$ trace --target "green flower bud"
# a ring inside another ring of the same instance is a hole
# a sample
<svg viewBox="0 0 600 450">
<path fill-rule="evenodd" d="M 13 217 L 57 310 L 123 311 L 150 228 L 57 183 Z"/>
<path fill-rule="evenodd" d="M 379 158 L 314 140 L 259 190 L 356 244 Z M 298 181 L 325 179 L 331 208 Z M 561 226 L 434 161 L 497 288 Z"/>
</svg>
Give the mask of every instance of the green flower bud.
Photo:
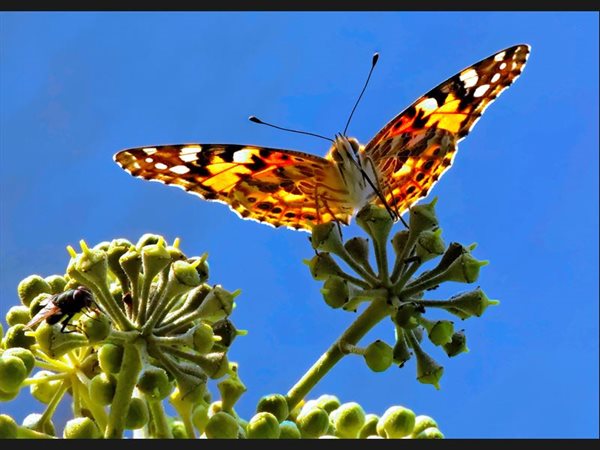
<svg viewBox="0 0 600 450">
<path fill-rule="evenodd" d="M 139 281 L 142 264 L 142 257 L 139 251 L 134 248 L 130 248 L 129 250 L 120 256 L 118 260 L 119 264 L 123 271 L 126 275 L 129 281 L 129 286 L 137 286 Z M 117 271 L 115 274 L 119 273 Z"/>
<path fill-rule="evenodd" d="M 402 438 L 411 434 L 415 424 L 415 415 L 413 411 L 407 408 L 400 406 L 393 406 L 388 408 L 378 422 L 376 428 L 379 435 L 388 439 Z"/>
<path fill-rule="evenodd" d="M 471 283 L 476 281 L 478 277 L 480 268 L 490 263 L 484 260 L 480 261 L 476 259 L 469 253 L 464 253 L 452 262 L 452 263 L 444 273 L 444 280 L 451 281 Z"/>
<path fill-rule="evenodd" d="M 135 247 L 139 250 L 140 250 L 144 247 L 150 245 L 154 245 L 160 242 L 161 241 L 165 241 L 163 237 L 157 234 L 149 233 L 144 233 L 138 240 L 135 245 Z"/>
<path fill-rule="evenodd" d="M 322 252 L 316 255 L 310 260 L 302 260 L 309 267 L 312 277 L 316 280 L 326 280 L 328 277 L 333 275 L 338 276 L 343 276 L 344 272 L 342 270 L 329 253 Z"/>
<path fill-rule="evenodd" d="M 3 339 L 3 344 L 4 348 L 20 347 L 28 349 L 36 343 L 36 338 L 30 334 L 31 330 L 23 324 L 16 324 L 8 329 Z"/>
<path fill-rule="evenodd" d="M 91 379 L 89 386 L 89 394 L 92 401 L 101 405 L 106 406 L 112 402 L 116 388 L 116 380 L 114 376 L 106 373 L 102 373 Z"/>
<path fill-rule="evenodd" d="M 170 283 L 175 283 L 172 288 L 177 293 L 172 296 L 181 294 L 201 284 L 200 278 L 195 266 L 185 261 L 176 261 L 171 266 L 171 270 L 169 276 Z"/>
<path fill-rule="evenodd" d="M 57 380 L 53 380 L 35 383 L 30 385 L 30 392 L 32 396 L 42 403 L 47 404 L 49 403 L 63 382 L 63 380 Z M 55 374 L 49 371 L 43 370 L 36 373 L 33 377 L 35 379 L 44 379 Z"/>
<path fill-rule="evenodd" d="M 227 373 L 229 366 L 229 362 L 226 353 L 222 352 L 212 352 L 205 355 L 199 355 L 194 359 L 194 363 L 201 367 L 211 379 L 219 379 Z"/>
<path fill-rule="evenodd" d="M 437 427 L 431 427 L 422 431 L 414 436 L 414 439 L 444 439 L 444 435 L 441 432 Z"/>
<path fill-rule="evenodd" d="M 359 432 L 365 424 L 365 413 L 361 406 L 355 402 L 349 402 L 341 405 L 337 409 L 330 413 L 330 419 L 336 431 L 336 435 L 343 438 L 356 438 Z"/>
<path fill-rule="evenodd" d="M 242 383 L 237 374 L 230 374 L 230 376 L 217 384 L 220 393 L 223 410 L 227 412 L 232 410 L 233 407 L 243 393 L 247 391 L 246 386 Z"/>
<path fill-rule="evenodd" d="M 169 397 L 174 406 L 176 405 L 185 408 L 191 407 L 200 401 L 202 398 L 206 389 L 207 377 L 200 369 L 191 365 L 180 363 L 180 368 L 184 369 L 187 368 L 185 376 L 177 376 L 176 379 L 177 387 Z M 189 375 L 190 369 L 197 371 L 194 375 Z"/>
<path fill-rule="evenodd" d="M 183 422 L 179 420 L 172 420 L 171 424 L 170 422 L 170 427 L 171 433 L 174 439 L 184 439 L 188 438 L 185 428 L 185 426 Z"/>
<path fill-rule="evenodd" d="M 362 427 L 359 431 L 358 436 L 359 439 L 364 439 L 370 436 L 377 435 L 377 426 L 379 419 L 378 415 L 372 414 L 366 414 L 364 423 Z"/>
<path fill-rule="evenodd" d="M 319 407 L 316 407 L 306 410 L 303 408 L 296 421 L 299 429 L 303 438 L 317 438 L 326 433 L 329 427 L 329 417 L 326 411 Z"/>
<path fill-rule="evenodd" d="M 320 290 L 326 303 L 333 308 L 339 308 L 343 306 L 348 302 L 351 288 L 346 280 L 333 275 L 326 279 L 321 290 Z"/>
<path fill-rule="evenodd" d="M 8 325 L 11 326 L 18 324 L 24 324 L 28 323 L 31 317 L 30 316 L 29 307 L 22 305 L 14 306 L 9 309 L 5 317 Z"/>
<path fill-rule="evenodd" d="M 108 266 L 111 272 L 113 272 L 125 290 L 129 290 L 125 273 L 119 262 L 120 258 L 131 249 L 133 248 L 133 244 L 126 239 L 119 238 L 121 239 L 115 239 L 111 241 L 109 247 L 106 249 Z"/>
<path fill-rule="evenodd" d="M 109 343 L 105 343 L 107 344 L 102 345 L 98 351 L 98 358 L 100 366 L 103 372 L 115 374 L 119 372 L 121 367 L 123 356 L 124 350 L 122 346 Z"/>
<path fill-rule="evenodd" d="M 426 230 L 420 233 L 416 243 L 416 255 L 421 263 L 423 263 L 444 254 L 445 248 L 445 244 L 441 236 L 442 230 L 439 228 L 434 231 Z"/>
<path fill-rule="evenodd" d="M 222 319 L 230 315 L 233 309 L 234 299 L 239 295 L 240 291 L 229 292 L 219 285 L 215 285 L 212 289 L 206 296 L 197 309 L 199 316 L 205 320 L 214 321 Z"/>
<path fill-rule="evenodd" d="M 230 347 L 231 344 L 238 335 L 238 331 L 235 327 L 233 323 L 227 319 L 221 319 L 212 324 L 212 328 L 215 336 L 222 338 L 218 342 L 218 344 L 226 348 Z"/>
<path fill-rule="evenodd" d="M 346 253 L 342 242 L 342 238 L 338 224 L 334 222 L 328 222 L 326 223 L 318 224 L 313 227 L 310 239 L 313 249 L 323 252 L 331 253 L 339 255 Z"/>
<path fill-rule="evenodd" d="M 239 425 L 234 417 L 224 412 L 218 412 L 211 416 L 206 426 L 205 431 L 206 437 L 210 439 L 233 439 L 238 437 Z"/>
<path fill-rule="evenodd" d="M 87 337 L 90 344 L 96 344 L 102 342 L 110 334 L 111 328 L 111 323 L 109 317 L 105 314 L 96 314 L 93 316 L 83 316 L 79 321 L 79 325 L 83 333 Z"/>
<path fill-rule="evenodd" d="M 289 413 L 289 409 L 286 397 L 280 394 L 271 394 L 261 397 L 257 405 L 256 412 L 267 412 L 272 414 L 277 418 L 278 422 L 282 422 L 288 417 Z"/>
<path fill-rule="evenodd" d="M 442 257 L 435 270 L 442 271 L 446 269 L 459 257 L 464 253 L 466 253 L 468 250 L 460 244 L 453 241 L 447 248 Z"/>
<path fill-rule="evenodd" d="M 63 432 L 63 438 L 68 439 L 98 439 L 102 437 L 101 433 L 95 422 L 88 417 L 77 417 L 66 422 Z"/>
<path fill-rule="evenodd" d="M 14 347 L 6 350 L 2 354 L 2 358 L 10 356 L 14 356 L 20 358 L 23 362 L 25 366 L 26 370 L 26 376 L 29 376 L 33 369 L 35 365 L 35 358 L 30 350 L 24 348 L 18 347 Z"/>
<path fill-rule="evenodd" d="M 213 288 L 207 284 L 204 283 L 199 286 L 193 289 L 186 294 L 185 295 L 183 304 L 181 307 L 181 313 L 191 313 L 197 310 L 204 301 Z"/>
<path fill-rule="evenodd" d="M 394 222 L 388 211 L 385 208 L 369 203 L 358 212 L 356 216 L 356 223 L 376 241 L 381 243 L 385 242 Z"/>
<path fill-rule="evenodd" d="M 377 340 L 366 347 L 366 348 L 363 356 L 369 368 L 375 372 L 381 372 L 387 370 L 393 362 L 393 349 L 386 343 L 381 340 Z"/>
<path fill-rule="evenodd" d="M 424 384 L 432 384 L 437 389 L 439 389 L 439 381 L 442 377 L 444 368 L 435 362 L 436 361 L 423 351 L 416 341 L 412 341 L 412 345 L 417 361 L 417 380 Z"/>
<path fill-rule="evenodd" d="M 414 206 L 410 208 L 410 216 L 409 220 L 410 230 L 413 233 L 419 234 L 424 231 L 428 231 L 433 230 L 438 227 L 439 222 L 435 214 L 435 210 L 434 208 L 437 202 L 437 196 L 430 203 Z"/>
<path fill-rule="evenodd" d="M 317 406 L 325 410 L 329 415 L 333 411 L 340 407 L 341 403 L 337 396 L 326 394 L 322 394 L 316 401 L 316 406 Z"/>
<path fill-rule="evenodd" d="M 429 321 L 424 318 L 420 318 L 419 322 L 428 332 L 428 336 L 430 340 L 433 344 L 438 346 L 443 345 L 448 343 L 452 340 L 452 336 L 454 332 L 454 325 L 452 321 L 445 320 Z"/>
<path fill-rule="evenodd" d="M 25 417 L 22 423 L 23 427 L 36 431 L 54 436 L 56 435 L 55 427 L 52 421 L 49 419 L 41 423 L 42 414 L 36 413 L 32 413 Z"/>
<path fill-rule="evenodd" d="M 200 263 L 196 266 L 196 270 L 200 279 L 202 283 L 206 282 L 209 276 L 209 265 L 207 259 L 207 253 L 199 257 L 190 257 L 188 260 L 189 263 L 193 263 L 200 258 Z"/>
<path fill-rule="evenodd" d="M 146 395 L 147 398 L 152 401 L 157 401 L 162 400 L 170 394 L 172 390 L 172 385 L 165 370 L 157 366 L 147 365 L 142 371 L 136 385 L 140 392 Z"/>
<path fill-rule="evenodd" d="M 207 424 L 209 420 L 208 413 L 209 405 L 203 400 L 194 406 L 191 418 L 193 424 L 200 434 L 204 433 Z"/>
<path fill-rule="evenodd" d="M 274 415 L 268 412 L 259 412 L 250 419 L 247 428 L 247 437 L 251 439 L 277 439 L 280 435 L 279 421 Z"/>
<path fill-rule="evenodd" d="M 51 275 L 44 278 L 45 281 L 50 285 L 51 289 L 51 294 L 58 294 L 65 291 L 65 287 L 67 283 L 67 281 L 63 276 L 55 274 L 56 275 Z"/>
<path fill-rule="evenodd" d="M 397 327 L 396 330 L 396 341 L 392 351 L 393 363 L 398 365 L 399 367 L 403 367 L 404 365 L 412 356 L 409 350 L 403 331 Z"/>
<path fill-rule="evenodd" d="M 391 243 L 396 256 L 402 255 L 405 247 L 408 241 L 409 234 L 409 230 L 401 230 L 395 234 L 392 238 Z"/>
<path fill-rule="evenodd" d="M 412 302 L 402 302 L 398 307 L 394 314 L 392 316 L 392 321 L 398 326 L 407 329 L 412 329 L 418 326 L 417 318 L 424 312 L 424 308 L 420 305 L 416 303 Z"/>
<path fill-rule="evenodd" d="M 490 300 L 484 292 L 478 287 L 475 290 L 459 294 L 450 298 L 450 308 L 454 309 L 455 308 L 466 314 L 468 318 L 472 315 L 479 317 L 484 313 L 488 306 L 500 304 L 500 302 L 496 300 Z"/>
<path fill-rule="evenodd" d="M 301 439 L 301 434 L 297 426 L 294 422 L 287 420 L 284 421 L 279 424 L 280 428 L 280 434 L 279 439 Z"/>
<path fill-rule="evenodd" d="M 364 267 L 370 267 L 369 256 L 369 240 L 365 238 L 361 237 L 355 237 L 348 240 L 343 246 L 353 259 Z"/>
<path fill-rule="evenodd" d="M 82 252 L 72 259 L 67 268 L 67 274 L 78 281 L 83 282 L 90 281 L 97 286 L 103 286 L 107 284 L 108 265 L 106 252 L 102 250 L 89 249 L 85 241 L 81 240 L 80 244 Z"/>
<path fill-rule="evenodd" d="M 463 330 L 454 333 L 450 342 L 444 345 L 443 348 L 446 353 L 449 357 L 454 357 L 461 353 L 465 352 L 465 353 L 469 351 L 466 344 L 466 336 Z"/>
<path fill-rule="evenodd" d="M 221 401 L 217 401 L 210 403 L 210 404 L 208 408 L 208 414 L 209 418 L 213 416 L 215 414 L 219 412 L 222 412 L 222 406 Z"/>
<path fill-rule="evenodd" d="M 13 390 L 15 391 L 10 391 L 6 392 L 1 389 L 0 390 L 0 402 L 8 402 L 13 400 L 19 395 L 20 391 L 19 389 Z"/>
<path fill-rule="evenodd" d="M 434 419 L 429 416 L 425 415 L 420 415 L 415 417 L 415 424 L 414 428 L 412 432 L 413 437 L 417 435 L 426 429 L 432 427 L 436 428 L 438 427 L 437 423 Z"/>
<path fill-rule="evenodd" d="M 0 358 L 0 390 L 6 393 L 16 391 L 19 389 L 22 383 L 28 375 L 26 366 L 22 359 L 16 356 L 6 355 L 3 354 Z"/>
<path fill-rule="evenodd" d="M 215 342 L 215 334 L 212 326 L 205 322 L 201 322 L 195 326 L 193 337 L 193 347 L 198 353 L 202 354 L 206 354 L 212 349 Z"/>
<path fill-rule="evenodd" d="M 49 299 L 52 295 L 48 293 L 42 293 L 37 296 L 32 300 L 31 301 L 29 305 L 29 315 L 30 317 L 34 317 L 44 306 L 42 304 L 46 304 L 48 297 Z"/>
<path fill-rule="evenodd" d="M 99 374 L 101 370 L 99 365 L 97 351 L 87 356 L 83 361 L 79 363 L 79 367 L 82 372 L 90 379 Z"/>
<path fill-rule="evenodd" d="M 0 414 L 0 439 L 13 439 L 17 437 L 18 425 L 13 418 L 8 415 L 4 414 Z"/>
<path fill-rule="evenodd" d="M 137 397 L 133 397 L 130 402 L 127 414 L 125 420 L 125 429 L 137 429 L 141 428 L 148 423 L 149 417 L 149 411 L 146 402 L 142 399 Z"/>
<path fill-rule="evenodd" d="M 48 282 L 38 275 L 30 275 L 21 281 L 18 285 L 17 290 L 21 303 L 25 306 L 29 306 L 32 300 L 41 293 L 52 294 L 52 288 Z"/>
</svg>

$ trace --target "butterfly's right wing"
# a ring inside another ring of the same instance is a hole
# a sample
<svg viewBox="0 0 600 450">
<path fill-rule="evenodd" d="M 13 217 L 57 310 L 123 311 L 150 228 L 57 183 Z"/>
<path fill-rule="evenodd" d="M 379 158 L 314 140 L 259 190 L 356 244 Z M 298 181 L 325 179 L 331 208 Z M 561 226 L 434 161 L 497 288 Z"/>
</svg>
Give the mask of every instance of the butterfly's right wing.
<svg viewBox="0 0 600 450">
<path fill-rule="evenodd" d="M 309 231 L 315 224 L 336 220 L 347 224 L 354 210 L 348 198 L 349 194 L 334 163 L 324 158 L 300 152 L 254 146 L 221 144 L 187 144 L 144 147 L 124 150 L 116 154 L 114 159 L 124 170 L 137 177 L 179 187 L 204 199 L 228 204 L 240 217 L 266 223 L 276 227 L 282 226 Z"/>
</svg>

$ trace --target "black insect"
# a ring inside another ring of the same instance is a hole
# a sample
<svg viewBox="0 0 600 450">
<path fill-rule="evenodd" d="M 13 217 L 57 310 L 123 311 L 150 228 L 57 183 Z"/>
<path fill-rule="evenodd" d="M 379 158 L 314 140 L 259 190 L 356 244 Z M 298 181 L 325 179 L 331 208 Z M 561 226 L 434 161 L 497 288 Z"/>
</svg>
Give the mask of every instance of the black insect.
<svg viewBox="0 0 600 450">
<path fill-rule="evenodd" d="M 41 302 L 42 309 L 30 320 L 27 326 L 33 328 L 45 319 L 48 324 L 52 325 L 62 321 L 61 333 L 70 333 L 77 330 L 65 331 L 71 319 L 85 308 L 91 309 L 100 314 L 99 310 L 95 305 L 92 294 L 89 289 L 83 286 L 78 287 L 51 296 Z"/>
</svg>

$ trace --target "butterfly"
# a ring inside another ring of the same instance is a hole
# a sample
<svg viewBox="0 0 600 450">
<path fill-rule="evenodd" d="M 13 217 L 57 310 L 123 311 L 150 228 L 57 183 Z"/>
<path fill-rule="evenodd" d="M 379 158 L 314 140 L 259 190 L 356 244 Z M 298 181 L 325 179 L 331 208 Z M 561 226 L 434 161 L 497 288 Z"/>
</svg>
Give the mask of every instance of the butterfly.
<svg viewBox="0 0 600 450">
<path fill-rule="evenodd" d="M 354 213 L 367 204 L 373 203 L 386 207 L 396 220 L 416 202 L 427 196 L 433 186 L 453 163 L 459 141 L 466 137 L 485 110 L 522 73 L 530 51 L 529 45 L 516 45 L 498 52 L 466 68 L 423 95 L 389 122 L 365 145 L 360 145 L 357 139 L 341 134 L 336 135 L 333 144 L 325 157 L 294 151 L 250 145 L 224 144 L 190 144 L 141 147 L 123 150 L 114 155 L 114 159 L 124 170 L 136 177 L 179 187 L 204 199 L 225 203 L 242 218 L 254 220 L 277 227 L 283 226 L 310 232 L 314 225 L 334 221 L 348 225 Z"/>
</svg>

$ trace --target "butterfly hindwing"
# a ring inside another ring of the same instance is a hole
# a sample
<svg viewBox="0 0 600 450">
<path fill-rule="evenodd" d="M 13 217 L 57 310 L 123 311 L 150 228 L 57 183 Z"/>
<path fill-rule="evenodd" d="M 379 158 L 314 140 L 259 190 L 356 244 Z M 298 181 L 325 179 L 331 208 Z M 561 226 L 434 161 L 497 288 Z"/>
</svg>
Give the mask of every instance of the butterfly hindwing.
<svg viewBox="0 0 600 450">
<path fill-rule="evenodd" d="M 484 111 L 520 74 L 526 62 L 529 52 L 528 45 L 517 45 L 501 51 L 461 71 L 421 97 L 382 128 L 363 150 L 379 173 L 379 184 L 386 202 L 399 213 L 404 212 L 420 198 L 425 197 L 441 176 L 451 165 L 457 149 L 457 143 L 468 134 Z"/>
<path fill-rule="evenodd" d="M 297 229 L 311 230 L 313 224 L 335 220 L 347 223 L 353 210 L 346 200 L 347 192 L 335 166 L 331 161 L 317 156 L 299 152 L 254 146 L 222 144 L 186 144 L 136 148 L 121 151 L 115 155 L 115 161 L 124 169 L 134 176 L 175 186 L 196 194 L 207 200 L 219 201 L 227 204 L 242 217 L 278 226 L 285 226 Z"/>
</svg>

